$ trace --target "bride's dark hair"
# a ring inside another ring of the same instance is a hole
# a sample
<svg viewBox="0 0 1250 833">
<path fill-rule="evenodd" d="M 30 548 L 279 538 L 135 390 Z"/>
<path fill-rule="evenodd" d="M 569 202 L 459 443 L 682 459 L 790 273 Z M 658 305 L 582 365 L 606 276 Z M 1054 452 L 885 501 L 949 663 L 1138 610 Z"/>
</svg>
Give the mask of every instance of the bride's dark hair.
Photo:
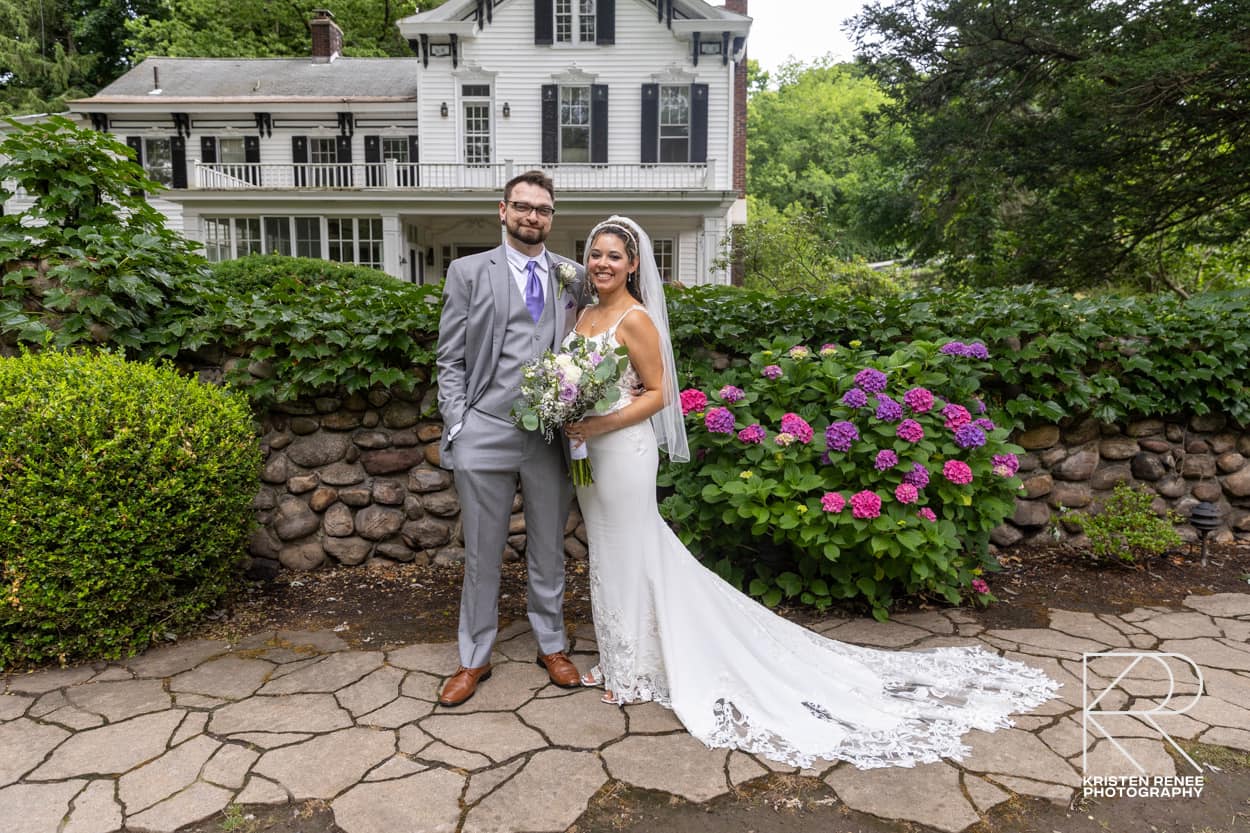
<svg viewBox="0 0 1250 833">
<path fill-rule="evenodd" d="M 604 223 L 597 227 L 591 240 L 591 247 L 603 234 L 609 234 L 618 238 L 624 244 L 627 257 L 634 263 L 640 263 L 639 249 L 636 237 L 629 229 L 622 225 L 614 223 Z M 630 295 L 639 303 L 643 303 L 637 269 L 628 274 L 626 282 L 626 288 Z M 587 259 L 588 261 L 590 245 L 587 249 Z"/>
</svg>

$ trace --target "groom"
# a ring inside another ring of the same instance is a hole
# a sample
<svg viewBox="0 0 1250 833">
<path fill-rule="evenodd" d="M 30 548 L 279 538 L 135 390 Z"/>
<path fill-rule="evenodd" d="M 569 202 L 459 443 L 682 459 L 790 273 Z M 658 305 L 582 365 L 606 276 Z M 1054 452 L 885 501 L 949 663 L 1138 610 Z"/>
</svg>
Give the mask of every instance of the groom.
<svg viewBox="0 0 1250 833">
<path fill-rule="evenodd" d="M 450 264 L 445 284 L 437 354 L 439 405 L 445 427 L 441 445 L 441 466 L 455 471 L 465 546 L 465 570 L 458 631 L 460 669 L 446 682 L 438 701 L 445 706 L 457 706 L 472 697 L 479 683 L 490 676 L 490 658 L 498 627 L 498 599 L 502 558 L 518 476 L 524 496 L 528 570 L 528 616 L 538 647 L 538 660 L 557 686 L 578 687 L 579 673 L 567 656 L 563 617 L 564 569 L 563 534 L 571 498 L 563 435 L 548 444 L 540 433 L 515 427 L 509 413 L 518 395 L 523 364 L 558 346 L 576 322 L 584 270 L 545 249 L 555 210 L 552 180 L 541 171 L 527 171 L 507 182 L 498 209 L 506 243 L 490 251 L 457 259 Z"/>
</svg>

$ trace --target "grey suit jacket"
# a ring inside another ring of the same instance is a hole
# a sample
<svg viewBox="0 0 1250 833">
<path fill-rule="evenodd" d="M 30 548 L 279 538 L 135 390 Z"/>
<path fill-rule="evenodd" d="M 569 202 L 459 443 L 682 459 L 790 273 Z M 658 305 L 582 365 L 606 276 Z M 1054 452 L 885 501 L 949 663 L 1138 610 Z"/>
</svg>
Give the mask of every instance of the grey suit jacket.
<svg viewBox="0 0 1250 833">
<path fill-rule="evenodd" d="M 489 251 L 454 260 L 449 266 L 444 288 L 437 354 L 438 403 L 445 424 L 440 449 L 440 463 L 443 468 L 454 469 L 453 439 L 467 411 L 478 401 L 490 381 L 499 358 L 508 315 L 509 294 L 517 291 L 515 281 L 510 273 L 504 245 Z M 574 327 L 579 310 L 586 305 L 584 269 L 573 261 L 547 251 L 548 271 L 556 300 L 555 338 L 550 347 L 554 350 Z M 570 286 L 562 289 L 555 274 L 556 264 L 569 262 L 576 267 L 576 281 Z"/>
</svg>

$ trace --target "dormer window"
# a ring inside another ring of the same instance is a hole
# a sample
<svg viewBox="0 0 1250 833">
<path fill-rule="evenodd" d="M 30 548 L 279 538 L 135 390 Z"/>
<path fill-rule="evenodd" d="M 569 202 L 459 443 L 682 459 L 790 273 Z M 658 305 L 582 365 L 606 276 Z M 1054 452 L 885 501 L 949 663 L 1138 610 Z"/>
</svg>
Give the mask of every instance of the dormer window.
<svg viewBox="0 0 1250 833">
<path fill-rule="evenodd" d="M 596 19 L 595 0 L 554 0 L 555 32 L 555 42 L 570 44 L 593 44 L 596 40 Z"/>
</svg>

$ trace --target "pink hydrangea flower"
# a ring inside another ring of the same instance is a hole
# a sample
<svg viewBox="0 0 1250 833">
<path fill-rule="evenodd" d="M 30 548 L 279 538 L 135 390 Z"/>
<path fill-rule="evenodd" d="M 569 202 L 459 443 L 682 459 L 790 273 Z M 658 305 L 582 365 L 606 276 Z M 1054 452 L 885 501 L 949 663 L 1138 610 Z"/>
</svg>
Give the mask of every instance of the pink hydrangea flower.
<svg viewBox="0 0 1250 833">
<path fill-rule="evenodd" d="M 909 483 L 900 483 L 895 490 L 895 497 L 898 502 L 906 505 L 914 503 L 918 500 L 919 492 L 915 486 Z"/>
<path fill-rule="evenodd" d="M 696 389 L 686 389 L 680 392 L 680 399 L 683 415 L 704 410 L 708 402 L 708 398 L 703 392 Z"/>
<path fill-rule="evenodd" d="M 874 467 L 879 471 L 885 471 L 899 464 L 899 459 L 896 453 L 891 449 L 883 449 L 878 452 L 874 462 Z"/>
<path fill-rule="evenodd" d="M 850 501 L 854 517 L 858 519 L 873 519 L 880 515 L 883 500 L 874 491 L 864 490 L 853 495 Z"/>
<path fill-rule="evenodd" d="M 979 594 L 986 594 L 990 593 L 990 589 L 988 583 L 982 579 L 978 578 L 973 580 L 971 583 L 971 587 L 973 591 Z"/>
<path fill-rule="evenodd" d="M 726 385 L 721 388 L 719 392 L 719 396 L 722 401 L 729 403 L 735 403 L 742 400 L 745 395 L 743 390 L 733 385 Z"/>
<path fill-rule="evenodd" d="M 836 353 L 838 348 L 835 344 L 827 343 L 822 345 L 819 352 L 820 356 L 825 357 L 830 356 Z"/>
<path fill-rule="evenodd" d="M 787 413 L 783 415 L 781 422 L 781 431 L 791 435 L 800 442 L 804 444 L 810 443 L 813 438 L 813 430 L 809 423 L 795 413 Z"/>
<path fill-rule="evenodd" d="M 789 349 L 789 354 L 792 359 L 799 360 L 808 358 L 812 352 L 804 345 L 796 345 Z"/>
<path fill-rule="evenodd" d="M 945 427 L 952 432 L 957 430 L 972 421 L 971 415 L 967 409 L 960 405 L 952 403 L 947 405 L 942 409 L 941 413 L 945 420 Z"/>
<path fill-rule="evenodd" d="M 929 522 L 936 522 L 937 517 L 933 510 L 929 507 L 924 507 L 917 511 L 917 516 Z"/>
<path fill-rule="evenodd" d="M 737 436 L 740 441 L 750 444 L 760 444 L 766 437 L 766 431 L 758 424 L 753 424 L 739 431 Z"/>
<path fill-rule="evenodd" d="M 896 435 L 905 441 L 913 443 L 918 442 L 924 438 L 924 430 L 920 423 L 912 419 L 904 419 L 898 426 L 896 430 Z"/>
<path fill-rule="evenodd" d="M 973 482 L 973 474 L 971 468 L 964 462 L 957 460 L 948 460 L 943 467 L 943 474 L 948 481 L 957 485 L 965 485 Z"/>
<path fill-rule="evenodd" d="M 926 388 L 917 387 L 909 390 L 904 394 L 903 401 L 914 413 L 925 413 L 932 409 L 934 402 L 933 394 Z"/>
<path fill-rule="evenodd" d="M 781 377 L 783 372 L 781 367 L 777 365 L 769 365 L 762 368 L 761 375 L 770 380 L 775 380 Z"/>
<path fill-rule="evenodd" d="M 821 503 L 822 508 L 825 512 L 834 513 L 838 513 L 842 512 L 846 504 L 846 500 L 840 493 L 834 492 L 827 492 L 822 496 Z"/>
</svg>

